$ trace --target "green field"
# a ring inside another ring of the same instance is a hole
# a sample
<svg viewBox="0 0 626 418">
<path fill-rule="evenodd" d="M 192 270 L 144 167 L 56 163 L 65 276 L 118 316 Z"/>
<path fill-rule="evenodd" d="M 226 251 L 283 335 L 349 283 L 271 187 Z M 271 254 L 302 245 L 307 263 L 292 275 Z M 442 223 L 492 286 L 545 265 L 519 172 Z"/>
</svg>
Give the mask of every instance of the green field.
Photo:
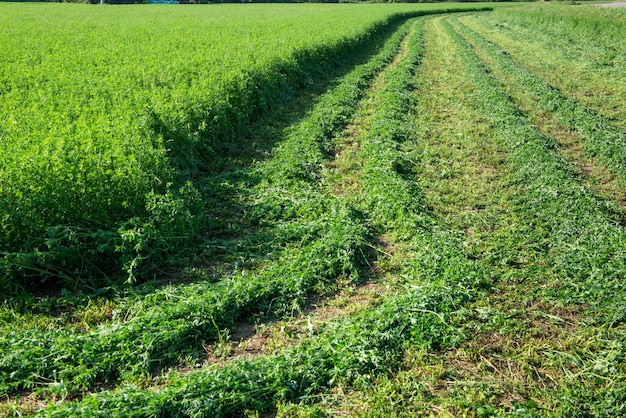
<svg viewBox="0 0 626 418">
<path fill-rule="evenodd" d="M 129 6 L 0 3 L 0 360 L 0 416 L 247 416 L 251 417 L 418 416 L 622 416 L 626 414 L 626 47 L 626 9 L 574 5 L 455 3 L 440 4 Z"/>
</svg>

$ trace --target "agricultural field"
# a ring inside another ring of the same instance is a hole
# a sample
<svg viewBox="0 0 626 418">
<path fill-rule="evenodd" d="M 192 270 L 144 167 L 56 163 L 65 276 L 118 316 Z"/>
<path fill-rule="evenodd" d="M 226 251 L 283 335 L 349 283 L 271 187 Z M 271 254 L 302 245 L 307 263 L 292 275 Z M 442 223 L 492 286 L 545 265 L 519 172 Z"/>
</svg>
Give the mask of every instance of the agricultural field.
<svg viewBox="0 0 626 418">
<path fill-rule="evenodd" d="M 128 6 L 0 4 L 0 402 L 0 416 L 204 417 L 465 416 L 626 416 L 626 9 L 552 4 L 447 3 L 443 4 Z"/>
</svg>

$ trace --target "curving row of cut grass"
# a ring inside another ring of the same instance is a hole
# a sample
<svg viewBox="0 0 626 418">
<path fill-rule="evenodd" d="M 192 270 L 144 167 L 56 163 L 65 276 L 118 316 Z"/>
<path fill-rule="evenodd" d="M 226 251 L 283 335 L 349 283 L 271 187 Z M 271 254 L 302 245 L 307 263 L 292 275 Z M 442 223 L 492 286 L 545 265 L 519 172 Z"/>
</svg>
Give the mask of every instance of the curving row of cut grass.
<svg viewBox="0 0 626 418">
<path fill-rule="evenodd" d="M 554 263 L 565 276 L 574 279 L 563 282 L 564 288 L 574 291 L 578 288 L 580 297 L 588 298 L 592 305 L 595 299 L 610 308 L 610 301 L 620 297 L 624 289 L 617 277 L 621 275 L 626 267 L 626 255 L 618 249 L 623 246 L 626 235 L 622 226 L 613 219 L 605 203 L 588 190 L 581 186 L 574 173 L 571 163 L 560 155 L 553 139 L 542 134 L 520 112 L 516 105 L 505 95 L 499 82 L 487 73 L 484 64 L 480 62 L 467 42 L 457 34 L 456 39 L 463 46 L 461 50 L 470 75 L 481 89 L 481 94 L 475 96 L 477 104 L 489 115 L 494 125 L 499 126 L 498 136 L 509 148 L 508 160 L 515 171 L 514 179 L 526 190 L 515 204 L 529 214 L 529 227 L 546 235 L 535 236 L 542 245 L 547 245 L 554 258 Z M 595 309 L 603 309 L 600 303 Z"/>
<path fill-rule="evenodd" d="M 499 14 L 492 13 L 479 16 L 471 16 L 461 19 L 466 25 L 503 49 L 521 66 L 543 79 L 556 89 L 603 116 L 608 122 L 622 130 L 626 130 L 626 111 L 622 105 L 626 98 L 626 80 L 623 63 L 617 61 L 606 63 L 602 61 L 602 54 L 593 52 L 598 45 L 590 40 L 575 40 L 564 35 L 560 36 L 536 26 L 522 26 L 506 20 L 501 20 Z M 609 20 L 615 17 L 610 13 L 605 17 Z M 621 43 L 621 39 L 614 39 L 614 43 Z M 624 30 L 626 30 L 626 23 L 622 23 Z"/>
<path fill-rule="evenodd" d="M 603 8 L 592 6 L 582 6 L 578 8 L 557 7 L 546 7 L 543 14 L 538 14 L 533 6 L 520 9 L 518 13 L 497 12 L 463 19 L 470 26 L 508 52 L 518 63 L 544 79 L 564 93 L 569 95 L 608 118 L 610 122 L 622 129 L 626 128 L 626 114 L 622 105 L 625 99 L 626 73 L 625 73 L 622 34 L 626 29 L 625 13 L 619 8 Z M 563 17 L 559 23 L 549 24 L 543 19 L 555 18 L 555 15 Z M 587 21 L 593 21 L 593 34 L 588 34 Z"/>
<path fill-rule="evenodd" d="M 314 110 L 300 123 L 290 128 L 270 159 L 251 170 L 256 180 L 239 199 L 247 205 L 245 218 L 257 229 L 249 245 L 262 254 L 257 266 L 239 271 L 217 284 L 207 282 L 166 288 L 141 299 L 135 297 L 115 302 L 114 311 L 95 326 L 56 328 L 53 320 L 43 329 L 39 326 L 17 329 L 3 319 L 3 334 L 0 345 L 5 354 L 0 361 L 2 394 L 33 389 L 64 395 L 73 394 L 119 380 L 126 381 L 180 361 L 186 356 L 199 357 L 204 342 L 218 337 L 224 328 L 232 328 L 234 322 L 254 315 L 281 315 L 300 309 L 311 292 L 322 292 L 333 287 L 337 278 L 343 277 L 358 281 L 368 234 L 360 213 L 339 199 L 324 193 L 319 183 L 319 169 L 330 147 L 329 138 L 344 125 L 368 86 L 369 80 L 391 60 L 407 27 L 394 35 L 377 56 L 342 79 L 337 87 L 321 97 Z M 175 200 L 153 194 L 153 210 L 162 226 L 172 222 L 171 230 L 177 230 L 177 220 L 170 217 L 172 213 L 185 213 Z M 187 204 L 199 200 L 191 184 L 178 191 Z M 139 230 L 129 240 L 138 239 L 135 245 L 144 244 Z M 271 236 L 271 242 L 254 236 Z M 219 246 L 219 241 L 212 241 L 211 245 Z M 216 247 L 208 252 L 220 252 Z"/>
<path fill-rule="evenodd" d="M 521 112 L 506 95 L 517 97 L 516 87 L 502 71 L 494 71 L 493 61 L 475 42 L 463 43 L 448 26 L 443 31 L 441 23 L 446 17 L 431 20 L 427 27 L 427 54 L 420 76 L 429 75 L 428 80 L 419 79 L 416 95 L 420 100 L 416 118 L 420 135 L 411 159 L 417 163 L 415 170 L 425 191 L 425 201 L 434 207 L 434 213 L 465 235 L 464 243 L 494 278 L 494 290 L 466 306 L 465 315 L 456 316 L 456 323 L 470 336 L 457 347 L 427 354 L 422 351 L 406 356 L 404 367 L 393 375 L 381 377 L 364 389 L 355 391 L 345 387 L 322 396 L 320 409 L 330 417 L 358 409 L 361 416 L 540 416 L 544 417 L 624 415 L 624 340 L 626 330 L 619 314 L 622 294 L 611 301 L 603 299 L 614 283 L 604 280 L 581 280 L 581 275 L 564 272 L 562 261 L 555 254 L 580 251 L 579 241 L 574 248 L 567 248 L 571 241 L 560 241 L 557 223 L 575 224 L 582 229 L 598 227 L 590 222 L 564 218 L 545 223 L 546 207 L 575 206 L 555 184 L 568 176 L 566 191 L 585 179 L 566 169 L 570 165 L 553 150 L 543 159 L 541 145 L 551 142 L 551 137 L 526 132 L 536 129 L 528 116 Z M 536 162 L 540 165 L 537 172 L 555 168 L 558 173 L 540 174 L 543 180 L 553 178 L 540 193 L 536 182 L 520 173 Z M 449 19 L 459 33 L 466 35 L 458 23 L 473 20 L 463 16 Z M 611 215 L 602 209 L 592 213 L 602 218 L 598 224 L 611 223 Z M 605 246 L 607 238 L 597 254 L 618 249 Z M 544 163 L 554 157 L 562 163 L 550 165 Z M 572 211 L 587 210 L 588 206 L 584 202 Z M 528 142 L 534 142 L 536 153 L 530 153 Z M 612 263 L 613 272 L 606 275 L 622 276 Z M 588 190 L 582 193 L 599 201 Z M 613 238 L 620 233 L 617 226 L 612 233 Z M 507 86 L 500 86 L 493 73 Z M 582 297 L 582 288 L 587 288 L 588 294 Z M 529 160 L 522 165 L 521 154 Z M 604 289 L 594 297 L 595 289 Z"/>
<path fill-rule="evenodd" d="M 513 78 L 518 85 L 530 92 L 538 107 L 553 113 L 561 124 L 568 129 L 578 132 L 585 140 L 585 150 L 607 166 L 618 176 L 626 179 L 626 133 L 610 124 L 603 116 L 579 103 L 575 100 L 563 94 L 543 80 L 521 67 L 500 48 L 466 27 L 459 22 L 465 35 L 469 37 L 481 47 L 501 70 Z"/>
<path fill-rule="evenodd" d="M 596 33 L 606 38 L 604 42 L 599 42 L 591 37 L 578 35 L 575 29 L 564 31 L 562 25 L 549 26 L 541 22 L 541 17 L 536 14 L 537 20 L 526 18 L 523 23 L 515 19 L 525 15 L 534 6 L 530 6 L 514 13 L 498 11 L 492 13 L 480 15 L 470 15 L 462 19 L 483 25 L 487 24 L 490 28 L 489 32 L 501 40 L 516 41 L 527 52 L 533 51 L 533 58 L 541 57 L 554 63 L 559 62 L 566 63 L 570 66 L 582 72 L 593 72 L 614 82 L 619 83 L 623 81 L 623 70 L 622 63 L 623 57 L 619 54 L 615 54 L 614 50 L 621 47 L 619 41 L 622 30 L 617 30 L 610 33 L 600 30 Z M 589 16 L 600 10 L 604 25 L 614 25 L 622 28 L 626 23 L 620 16 L 624 13 L 619 9 L 598 9 L 594 7 L 582 7 Z M 524 64 L 531 66 L 546 65 L 533 59 Z M 572 13 L 577 13 L 572 8 L 562 9 L 563 13 L 567 10 L 571 17 Z M 549 5 L 545 10 L 548 16 L 553 9 Z"/>
<path fill-rule="evenodd" d="M 511 170 L 510 182 L 521 191 L 514 203 L 515 214 L 526 223 L 519 236 L 525 245 L 532 246 L 548 255 L 547 262 L 551 271 L 561 281 L 556 287 L 538 290 L 548 301 L 565 306 L 576 305 L 585 316 L 582 323 L 589 327 L 588 333 L 597 341 L 578 351 L 563 353 L 549 353 L 565 363 L 576 357 L 580 372 L 576 375 L 566 374 L 563 385 L 556 388 L 551 396 L 558 408 L 550 413 L 559 416 L 576 414 L 582 410 L 591 415 L 610 415 L 623 413 L 624 391 L 620 380 L 625 373 L 620 359 L 624 356 L 622 321 L 624 317 L 623 302 L 626 292 L 622 278 L 626 272 L 626 257 L 622 249 L 626 243 L 626 233 L 623 227 L 614 221 L 605 203 L 581 185 L 570 162 L 561 156 L 552 138 L 541 134 L 509 98 L 500 84 L 488 71 L 464 37 L 465 30 L 454 20 L 447 30 L 454 38 L 472 81 L 477 87 L 473 102 L 483 115 L 496 129 L 496 139 L 508 149 L 506 161 Z M 530 414 L 538 406 L 526 405 L 522 410 Z"/>
<path fill-rule="evenodd" d="M 166 415 L 170 416 L 239 415 L 250 409 L 258 413 L 273 410 L 278 402 L 311 400 L 316 393 L 326 390 L 340 383 L 366 386 L 376 374 L 385 374 L 401 365 L 405 348 L 410 345 L 432 348 L 447 346 L 458 341 L 459 335 L 446 323 L 447 317 L 473 296 L 484 283 L 486 273 L 464 255 L 457 238 L 445 230 L 419 202 L 420 193 L 415 184 L 407 181 L 393 163 L 403 158 L 396 144 L 407 131 L 409 121 L 405 111 L 411 107 L 411 96 L 406 93 L 422 52 L 420 22 L 413 33 L 409 53 L 401 63 L 386 74 L 384 88 L 376 95 L 377 103 L 384 105 L 374 117 L 378 122 L 359 141 L 364 147 L 368 167 L 362 185 L 366 190 L 374 192 L 385 182 L 399 199 L 395 202 L 381 198 L 380 194 L 373 194 L 367 203 L 369 218 L 376 219 L 377 229 L 391 231 L 400 226 L 399 238 L 409 243 L 416 256 L 404 266 L 407 282 L 400 292 L 385 299 L 380 305 L 349 318 L 344 318 L 328 323 L 320 332 L 280 355 L 249 360 L 239 360 L 222 367 L 213 367 L 184 374 L 172 374 L 164 379 L 160 388 L 143 390 L 135 387 L 123 387 L 115 391 L 86 397 L 80 402 L 63 404 L 43 411 L 42 416 L 62 416 L 85 415 L 103 416 L 135 414 L 139 416 Z"/>
<path fill-rule="evenodd" d="M 571 44 L 577 43 L 585 46 L 578 48 L 579 54 L 588 54 L 595 57 L 598 62 L 608 66 L 614 66 L 617 71 L 624 62 L 625 45 L 620 40 L 623 36 L 624 25 L 626 24 L 626 12 L 621 8 L 604 8 L 584 5 L 576 8 L 561 4 L 553 4 L 549 5 L 536 5 L 512 8 L 503 8 L 496 11 L 495 15 L 497 19 L 537 30 L 552 35 L 560 41 L 564 40 Z"/>
</svg>

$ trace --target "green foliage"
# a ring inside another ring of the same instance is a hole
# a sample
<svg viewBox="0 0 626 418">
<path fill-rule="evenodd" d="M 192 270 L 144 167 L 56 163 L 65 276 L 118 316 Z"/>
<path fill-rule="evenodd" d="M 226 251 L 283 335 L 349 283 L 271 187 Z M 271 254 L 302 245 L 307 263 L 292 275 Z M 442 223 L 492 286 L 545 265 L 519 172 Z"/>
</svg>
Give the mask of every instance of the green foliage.
<svg viewBox="0 0 626 418">
<path fill-rule="evenodd" d="M 142 218 L 133 218 L 119 227 L 120 244 L 114 249 L 121 254 L 121 260 L 130 282 L 136 282 L 138 271 L 142 275 L 150 274 L 150 270 L 160 266 L 167 257 L 183 252 L 187 249 L 194 246 L 194 241 L 199 241 L 200 227 L 203 209 L 203 201 L 197 190 L 189 182 L 175 193 L 169 190 L 164 194 L 149 193 L 146 197 L 146 216 Z"/>
<path fill-rule="evenodd" d="M 256 168 L 265 180 L 254 188 L 249 198 L 253 203 L 252 222 L 272 226 L 278 252 L 273 263 L 251 276 L 242 272 L 230 280 L 217 283 L 205 282 L 157 291 L 141 302 L 134 302 L 125 322 L 107 325 L 86 334 L 54 329 L 48 333 L 11 331 L 0 343 L 11 354 L 2 359 L 3 391 L 36 386 L 49 379 L 64 381 L 63 390 L 72 391 L 89 388 L 98 381 L 110 381 L 122 375 L 135 375 L 151 371 L 158 365 L 177 361 L 183 352 L 197 357 L 203 341 L 217 337 L 216 330 L 233 326 L 234 321 L 252 314 L 284 315 L 299 309 L 313 289 L 322 290 L 340 276 L 358 278 L 367 232 L 356 211 L 334 197 L 323 193 L 316 173 L 324 157 L 323 144 L 344 124 L 368 85 L 367 81 L 393 57 L 406 30 L 406 24 L 403 30 L 398 30 L 376 57 L 344 77 L 336 88 L 324 95 L 307 118 L 289 130 L 272 158 Z M 153 195 L 147 209 L 152 215 L 147 223 L 132 222 L 121 233 L 123 240 L 118 249 L 127 261 L 126 268 L 132 273 L 138 264 L 160 255 L 162 247 L 185 248 L 185 240 L 197 225 L 194 207 L 198 206 L 198 198 L 193 188 L 188 186 L 180 189 L 177 194 Z M 52 362 L 41 362 L 43 346 Z M 298 174 L 303 166 L 310 167 L 304 176 Z M 95 359 L 85 363 L 84 358 Z"/>
<path fill-rule="evenodd" d="M 617 175 L 626 178 L 626 133 L 618 128 L 613 126 L 600 114 L 582 105 L 575 100 L 560 92 L 543 80 L 521 67 L 502 50 L 492 43 L 464 27 L 463 33 L 470 37 L 482 47 L 489 55 L 506 73 L 515 78 L 518 84 L 528 90 L 535 100 L 537 106 L 555 114 L 562 125 L 568 129 L 578 132 L 586 140 L 585 147 L 589 154 L 596 157 Z"/>
<path fill-rule="evenodd" d="M 170 232 L 155 232 L 150 208 L 155 195 L 168 195 L 167 184 L 177 189 L 223 167 L 227 156 L 236 156 L 253 122 L 292 99 L 294 93 L 334 67 L 348 63 L 367 45 L 409 14 L 426 12 L 409 6 L 363 8 L 357 14 L 349 7 L 286 6 L 280 9 L 253 5 L 241 10 L 235 6 L 222 7 L 217 15 L 184 8 L 169 9 L 153 8 L 97 9 L 76 5 L 39 6 L 19 5 L 2 14 L 0 82 L 2 87 L 0 130 L 3 146 L 0 156 L 0 257 L 0 287 L 5 295 L 22 286 L 31 289 L 36 281 L 54 281 L 68 287 L 92 288 L 126 279 L 133 281 L 161 267 L 160 259 L 180 248 L 180 240 L 173 244 L 159 236 Z M 184 209 L 175 225 L 187 223 Z M 56 238 L 61 231 L 69 231 L 61 241 Z M 55 242 L 45 240 L 52 230 Z M 110 252 L 113 247 L 119 248 L 118 257 Z"/>
</svg>

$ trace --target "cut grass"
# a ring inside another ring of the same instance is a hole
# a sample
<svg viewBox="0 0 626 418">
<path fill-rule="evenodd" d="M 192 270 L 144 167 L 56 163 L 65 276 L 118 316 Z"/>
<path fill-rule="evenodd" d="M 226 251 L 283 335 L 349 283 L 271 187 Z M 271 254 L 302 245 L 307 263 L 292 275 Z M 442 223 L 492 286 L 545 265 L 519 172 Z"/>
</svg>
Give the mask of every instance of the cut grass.
<svg viewBox="0 0 626 418">
<path fill-rule="evenodd" d="M 606 26 L 621 27 L 622 33 L 626 25 L 623 10 L 605 11 L 596 7 L 571 8 L 555 6 L 539 9 L 535 6 L 520 9 L 473 16 L 461 20 L 504 49 L 527 69 L 531 70 L 566 94 L 604 115 L 617 126 L 626 129 L 626 113 L 622 104 L 626 98 L 626 80 L 624 70 L 624 54 L 619 52 L 622 43 L 618 30 L 608 31 Z M 592 21 L 602 15 L 603 24 L 599 24 L 592 35 L 580 35 L 586 30 L 585 17 Z M 547 21 L 554 18 L 560 14 L 564 20 L 559 24 L 548 24 Z M 572 18 L 578 13 L 582 23 L 577 27 L 566 15 Z M 601 41 L 596 38 L 607 38 Z"/>
<path fill-rule="evenodd" d="M 626 132 L 611 125 L 604 117 L 590 109 L 585 107 L 575 100 L 561 93 L 543 80 L 521 67 L 496 45 L 459 23 L 465 36 L 477 44 L 493 64 L 498 67 L 500 72 L 514 78 L 515 82 L 528 91 L 537 106 L 546 111 L 553 113 L 555 118 L 566 128 L 578 132 L 584 139 L 584 149 L 591 156 L 595 157 L 605 165 L 616 175 L 626 180 Z"/>
<path fill-rule="evenodd" d="M 466 337 L 458 348 L 432 353 L 417 349 L 407 350 L 402 368 L 393 374 L 379 377 L 367 390 L 357 391 L 344 386 L 321 398 L 318 405 L 310 409 L 311 415 L 399 416 L 607 416 L 621 413 L 624 369 L 620 359 L 623 355 L 624 327 L 610 319 L 620 310 L 620 296 L 612 300 L 605 297 L 606 306 L 599 306 L 595 296 L 573 298 L 567 287 L 599 289 L 600 284 L 592 280 L 583 283 L 572 272 L 565 272 L 555 259 L 555 251 L 567 251 L 568 245 L 541 222 L 527 226 L 545 207 L 523 204 L 536 192 L 527 186 L 534 180 L 519 181 L 519 161 L 514 156 L 520 148 L 508 148 L 511 141 L 525 137 L 510 134 L 510 123 L 526 123 L 519 113 L 507 108 L 510 118 L 499 119 L 499 109 L 506 106 L 506 94 L 487 94 L 486 85 L 494 88 L 483 68 L 469 53 L 469 47 L 437 18 L 426 24 L 427 51 L 417 84 L 419 140 L 413 143 L 412 161 L 417 163 L 414 170 L 425 191 L 425 200 L 437 216 L 467 235 L 464 243 L 495 280 L 495 289 L 485 298 L 480 298 L 453 316 L 452 324 L 461 328 Z M 546 233 L 551 244 L 542 246 L 537 239 Z M 600 210 L 593 215 L 609 220 L 609 214 Z M 622 235 L 618 227 L 612 234 Z M 294 409 L 287 406 L 285 416 Z M 542 161 L 536 157 L 529 161 Z"/>
<path fill-rule="evenodd" d="M 626 238 L 623 229 L 613 221 L 605 205 L 587 190 L 581 187 L 569 164 L 556 152 L 553 140 L 540 134 L 517 109 L 494 78 L 487 73 L 486 69 L 459 35 L 449 30 L 458 47 L 467 72 L 478 89 L 473 101 L 496 129 L 494 138 L 508 150 L 507 165 L 511 171 L 511 181 L 522 190 L 515 202 L 515 210 L 526 223 L 526 242 L 544 242 L 538 248 L 547 255 L 549 271 L 562 282 L 552 288 L 545 288 L 539 294 L 545 302 L 578 313 L 584 325 L 566 347 L 574 352 L 551 351 L 558 363 L 573 364 L 578 369 L 575 373 L 564 370 L 564 378 L 551 395 L 554 414 L 568 415 L 577 410 L 584 410 L 590 413 L 610 414 L 620 410 L 621 389 L 617 385 L 623 372 L 619 361 L 607 360 L 607 368 L 597 367 L 600 358 L 613 359 L 623 337 L 623 328 L 616 325 L 615 318 L 621 316 L 624 291 L 619 279 L 626 267 L 626 261 L 621 250 Z M 590 341 L 581 349 L 574 349 L 579 341 Z M 534 409 L 534 405 L 524 405 L 525 410 Z"/>
<path fill-rule="evenodd" d="M 258 237 L 245 241 L 237 251 L 210 249 L 206 252 L 232 258 L 235 280 L 208 287 L 235 286 L 234 298 L 245 314 L 224 327 L 208 314 L 212 335 L 195 345 L 204 355 L 183 355 L 170 364 L 159 358 L 148 370 L 105 385 L 88 386 L 92 393 L 40 409 L 36 399 L 10 399 L 0 411 L 38 413 L 44 416 L 202 416 L 206 415 L 251 416 L 267 413 L 283 416 L 426 416 L 623 416 L 626 397 L 624 282 L 626 234 L 607 204 L 586 187 L 582 174 L 565 157 L 580 153 L 573 145 L 563 155 L 552 138 L 554 118 L 519 111 L 525 99 L 509 82 L 503 86 L 488 70 L 495 62 L 475 43 L 457 17 L 432 19 L 423 33 L 421 19 L 395 59 L 393 53 L 377 65 L 369 80 L 334 91 L 349 104 L 346 108 L 320 99 L 319 112 L 291 127 L 269 161 L 254 166 L 260 182 L 251 182 L 249 193 L 241 193 L 242 184 L 214 183 L 233 190 L 247 219 L 242 226 L 226 227 L 218 246 L 237 239 L 228 234 L 245 230 Z M 268 306 L 246 303 L 246 291 L 260 289 L 246 282 L 275 268 L 279 276 L 298 276 Z M 205 290 L 202 283 L 161 289 L 124 314 L 128 322 L 154 308 L 175 306 L 196 287 L 200 295 Z M 260 323 L 255 337 L 252 322 L 241 324 L 250 312 L 255 318 L 266 314 L 282 316 L 280 321 Z M 195 305 L 181 304 L 181 319 L 206 308 L 200 296 Z M 244 257 L 249 248 L 263 253 L 271 247 L 271 255 L 253 263 Z M 321 301 L 317 295 L 330 294 L 343 288 L 324 308 L 306 308 Z M 98 305 L 95 323 L 115 324 Z M 264 232 L 276 238 L 261 251 Z M 378 284 L 359 288 L 357 283 L 372 279 Z M 322 283 L 298 275 L 307 270 Z M 309 248 L 317 259 L 306 263 Z M 577 137 L 559 133 L 569 142 Z M 508 74 L 493 72 L 504 81 Z M 328 123 L 330 114 L 341 121 Z M 40 328 L 56 327 L 43 321 Z M 334 266 L 348 260 L 338 271 Z"/>
<path fill-rule="evenodd" d="M 215 284 L 207 281 L 185 286 L 171 287 L 155 293 L 133 307 L 124 320 L 103 325 L 88 333 L 78 333 L 69 329 L 54 329 L 42 334 L 39 330 L 10 331 L 0 342 L 7 354 L 2 359 L 3 376 L 1 389 L 5 393 L 42 386 L 65 395 L 83 391 L 97 385 L 121 379 L 132 379 L 159 367 L 180 361 L 181 357 L 196 356 L 205 341 L 218 338 L 221 329 L 233 327 L 235 321 L 253 314 L 284 315 L 300 309 L 309 294 L 315 291 L 321 292 L 339 277 L 359 279 L 367 233 L 356 212 L 336 198 L 323 193 L 318 184 L 318 174 L 330 137 L 345 123 L 372 77 L 393 58 L 408 27 L 404 25 L 388 42 L 379 55 L 347 75 L 337 87 L 321 97 L 311 115 L 289 130 L 272 158 L 257 168 L 264 180 L 253 189 L 249 199 L 253 200 L 251 216 L 275 229 L 274 241 L 284 246 L 265 268 L 251 274 L 244 269 L 232 278 Z"/>
<path fill-rule="evenodd" d="M 377 374 L 386 374 L 400 363 L 407 345 L 431 349 L 455 344 L 459 337 L 456 331 L 448 322 L 449 315 L 473 297 L 485 284 L 484 271 L 465 256 L 456 237 L 434 220 L 416 198 L 420 194 L 415 184 L 405 179 L 403 170 L 396 163 L 403 157 L 397 146 L 405 133 L 410 96 L 405 94 L 421 55 L 420 37 L 413 35 L 408 56 L 385 76 L 385 87 L 376 96 L 382 105 L 372 117 L 372 128 L 361 139 L 366 158 L 362 186 L 370 191 L 378 191 L 384 183 L 398 199 L 394 201 L 386 199 L 379 193 L 366 193 L 369 199 L 364 202 L 377 230 L 388 231 L 411 247 L 411 256 L 401 268 L 406 281 L 399 291 L 376 306 L 350 317 L 329 322 L 318 334 L 277 356 L 261 357 L 248 361 L 236 361 L 227 367 L 194 371 L 183 376 L 169 375 L 166 386 L 157 391 L 125 387 L 109 394 L 105 393 L 84 398 L 82 402 L 66 404 L 46 411 L 46 415 L 57 416 L 105 411 L 109 414 L 122 414 L 141 405 L 146 415 L 165 413 L 175 416 L 201 414 L 241 414 L 246 408 L 264 412 L 277 402 L 306 401 L 320 392 L 341 383 L 365 387 Z M 407 234 L 410 227 L 414 233 Z"/>
<path fill-rule="evenodd" d="M 618 221 L 623 224 L 626 222 L 626 181 L 623 175 L 615 175 L 615 169 L 611 170 L 600 162 L 608 159 L 594 157 L 587 151 L 592 146 L 586 145 L 586 131 L 578 132 L 569 129 L 576 127 L 569 124 L 568 128 L 563 127 L 563 110 L 558 110 L 555 114 L 544 106 L 537 106 L 537 95 L 542 93 L 535 89 L 527 89 L 529 82 L 524 83 L 531 75 L 522 71 L 511 71 L 511 62 L 505 59 L 506 64 L 502 64 L 503 59 L 494 59 L 494 55 L 506 54 L 496 46 L 480 38 L 485 29 L 481 27 L 481 32 L 474 34 L 466 30 L 470 40 L 476 51 L 505 88 L 507 93 L 513 98 L 518 106 L 530 117 L 541 133 L 553 137 L 560 147 L 562 154 L 575 163 L 586 187 L 592 189 L 607 202 L 612 203 L 612 209 Z M 474 22 L 468 18 L 461 18 L 460 23 Z M 564 96 L 560 96 L 561 101 L 565 101 Z M 476 26 L 472 25 L 472 30 L 476 30 Z M 527 76 L 525 80 L 523 74 Z"/>
</svg>

